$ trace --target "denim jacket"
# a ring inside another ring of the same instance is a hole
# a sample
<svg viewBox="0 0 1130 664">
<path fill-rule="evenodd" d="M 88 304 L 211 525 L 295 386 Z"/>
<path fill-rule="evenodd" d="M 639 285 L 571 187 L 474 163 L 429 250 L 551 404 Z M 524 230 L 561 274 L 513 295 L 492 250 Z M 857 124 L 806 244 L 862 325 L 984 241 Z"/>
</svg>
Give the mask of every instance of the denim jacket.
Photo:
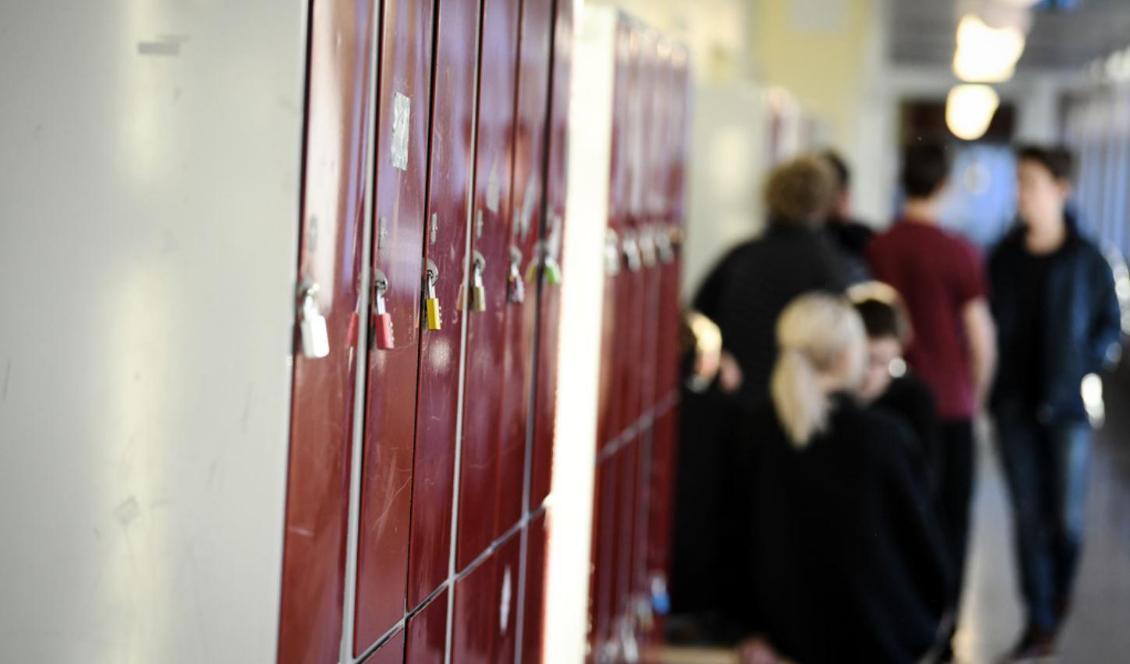
<svg viewBox="0 0 1130 664">
<path fill-rule="evenodd" d="M 1040 334 L 1042 384 L 1036 387 L 1040 397 L 1035 416 L 1042 423 L 1084 422 L 1088 419 L 1081 393 L 1081 382 L 1086 375 L 1110 370 L 1119 360 L 1121 349 L 1121 313 L 1112 268 L 1098 247 L 1080 234 L 1073 219 L 1069 216 L 1067 244 L 1054 257 L 1048 271 L 1042 300 L 1045 304 Z M 1018 227 L 1008 234 L 991 252 L 989 263 L 992 311 L 996 320 L 1000 361 L 998 375 L 1004 375 L 1026 359 L 1015 356 L 1013 340 L 1026 330 L 1017 329 L 1024 324 L 1017 319 L 1016 293 L 1021 287 L 1018 266 L 1025 251 L 1023 227 Z M 1011 393 L 1002 381 L 998 381 L 991 396 L 992 407 L 998 416 L 1016 416 L 1025 405 L 1021 395 Z"/>
</svg>

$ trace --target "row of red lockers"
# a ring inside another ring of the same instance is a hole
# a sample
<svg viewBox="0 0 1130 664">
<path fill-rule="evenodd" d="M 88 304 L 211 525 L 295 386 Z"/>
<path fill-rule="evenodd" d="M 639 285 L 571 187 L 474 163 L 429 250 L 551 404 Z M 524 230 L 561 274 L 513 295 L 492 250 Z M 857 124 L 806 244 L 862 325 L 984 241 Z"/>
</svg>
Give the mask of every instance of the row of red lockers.
<svg viewBox="0 0 1130 664">
<path fill-rule="evenodd" d="M 441 662 L 448 648 L 456 661 L 539 660 L 546 528 L 543 502 L 549 490 L 558 316 L 559 255 L 564 215 L 572 2 L 563 0 L 315 0 L 311 15 L 300 273 L 300 343 L 306 353 L 296 356 L 278 659 L 287 662 L 337 662 L 344 632 L 355 656 L 377 661 Z M 626 263 L 632 272 L 655 255 L 673 256 L 662 233 L 648 231 L 638 259 L 634 234 L 625 233 Z M 643 206 L 614 201 L 615 225 L 641 224 Z M 350 472 L 360 473 L 356 541 L 349 536 Z M 306 337 L 324 315 L 327 352 Z M 350 445 L 356 425 L 361 427 L 362 449 L 355 459 Z M 646 411 L 643 396 L 622 414 Z M 362 417 L 354 424 L 354 400 L 363 400 Z M 342 608 L 352 591 L 352 620 Z M 674 180 L 654 161 L 655 176 Z M 361 266 L 370 252 L 370 279 Z M 357 562 L 350 572 L 351 543 Z"/>
<path fill-rule="evenodd" d="M 591 662 L 636 662 L 661 634 L 661 617 L 666 609 L 666 575 L 669 559 L 677 419 L 680 315 L 679 294 L 681 267 L 678 250 L 682 239 L 689 74 L 686 52 L 632 20 L 621 17 L 616 26 L 610 211 L 608 221 L 606 271 L 594 505 L 589 648 Z"/>
</svg>

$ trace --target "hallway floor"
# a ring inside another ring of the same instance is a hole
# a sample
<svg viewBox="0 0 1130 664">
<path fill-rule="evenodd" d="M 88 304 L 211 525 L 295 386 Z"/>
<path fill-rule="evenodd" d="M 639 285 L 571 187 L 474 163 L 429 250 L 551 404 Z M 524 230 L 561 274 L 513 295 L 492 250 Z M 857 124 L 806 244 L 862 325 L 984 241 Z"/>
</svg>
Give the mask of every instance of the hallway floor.
<svg viewBox="0 0 1130 664">
<path fill-rule="evenodd" d="M 1071 616 L 1062 636 L 1059 661 L 1066 663 L 1108 663 L 1130 661 L 1130 407 L 1130 369 L 1107 383 L 1107 425 L 1097 433 L 1091 467 L 1092 480 L 1089 493 L 1085 548 Z M 1022 619 L 1015 569 L 1008 494 L 993 445 L 981 444 L 974 527 L 965 598 L 956 648 L 960 661 L 975 664 L 991 662 L 1010 647 L 1020 631 Z"/>
</svg>

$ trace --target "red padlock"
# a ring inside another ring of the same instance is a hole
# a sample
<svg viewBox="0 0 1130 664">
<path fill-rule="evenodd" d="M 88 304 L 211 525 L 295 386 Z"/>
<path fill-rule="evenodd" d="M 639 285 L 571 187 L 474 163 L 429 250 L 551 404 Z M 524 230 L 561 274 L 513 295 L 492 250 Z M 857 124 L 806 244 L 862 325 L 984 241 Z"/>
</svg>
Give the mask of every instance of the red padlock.
<svg viewBox="0 0 1130 664">
<path fill-rule="evenodd" d="M 388 283 L 384 275 L 379 273 L 374 282 L 374 292 L 373 296 L 374 310 L 372 321 L 376 348 L 383 350 L 392 350 L 395 345 L 393 321 L 391 316 L 386 309 L 385 295 L 388 288 Z"/>
</svg>

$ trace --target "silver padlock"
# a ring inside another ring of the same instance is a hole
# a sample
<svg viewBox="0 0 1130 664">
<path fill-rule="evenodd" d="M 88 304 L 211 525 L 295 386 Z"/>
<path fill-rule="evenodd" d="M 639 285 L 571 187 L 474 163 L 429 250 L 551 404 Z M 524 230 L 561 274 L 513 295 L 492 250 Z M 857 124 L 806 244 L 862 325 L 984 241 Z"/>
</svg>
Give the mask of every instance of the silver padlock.
<svg viewBox="0 0 1130 664">
<path fill-rule="evenodd" d="M 316 300 L 318 287 L 315 283 L 302 290 L 302 302 L 299 315 L 299 325 L 303 355 L 308 358 L 317 359 L 328 357 L 330 350 L 326 318 L 318 311 Z"/>
</svg>

